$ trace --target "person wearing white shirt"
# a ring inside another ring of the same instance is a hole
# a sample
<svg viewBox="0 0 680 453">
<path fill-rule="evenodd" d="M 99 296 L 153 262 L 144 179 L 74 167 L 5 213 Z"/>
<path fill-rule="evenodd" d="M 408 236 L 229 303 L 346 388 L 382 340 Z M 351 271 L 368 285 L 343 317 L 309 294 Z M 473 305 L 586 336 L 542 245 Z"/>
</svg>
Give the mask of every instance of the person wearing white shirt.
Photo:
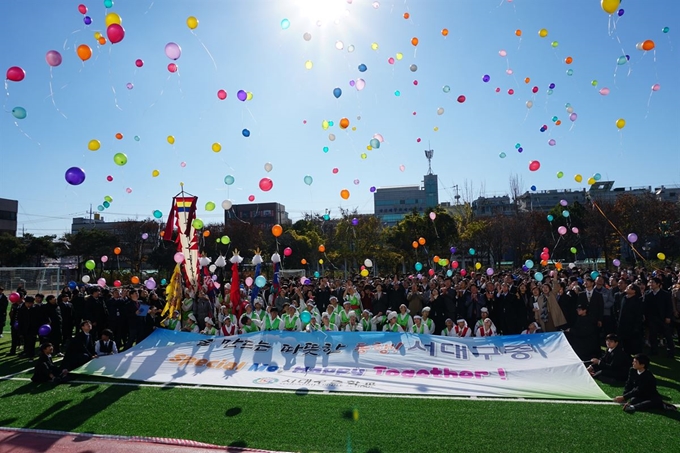
<svg viewBox="0 0 680 453">
<path fill-rule="evenodd" d="M 467 324 L 466 320 L 461 318 L 457 320 L 457 324 L 454 328 L 455 336 L 460 338 L 471 337 L 472 333 L 472 329 L 469 328 Z"/>
<path fill-rule="evenodd" d="M 99 357 L 107 355 L 117 354 L 118 352 L 117 347 L 115 342 L 110 339 L 112 335 L 112 331 L 109 329 L 104 329 L 101 334 L 101 339 L 95 342 L 95 355 Z"/>
<path fill-rule="evenodd" d="M 293 305 L 289 305 L 287 309 L 288 313 L 287 313 L 282 316 L 283 330 L 288 331 L 302 331 L 302 325 L 299 316 L 297 312 L 297 308 Z"/>
<path fill-rule="evenodd" d="M 357 322 L 357 317 L 356 313 L 352 310 L 349 317 L 349 321 L 344 330 L 347 332 L 352 332 L 363 331 L 363 328 L 361 324 Z"/>
<path fill-rule="evenodd" d="M 403 333 L 404 329 L 397 322 L 397 312 L 390 312 L 387 318 L 387 324 L 383 328 L 383 332 L 396 332 Z"/>
<path fill-rule="evenodd" d="M 377 327 L 372 318 L 372 314 L 368 309 L 363 309 L 362 316 L 360 321 L 363 331 L 376 331 Z"/>
<path fill-rule="evenodd" d="M 475 333 L 476 337 L 486 337 L 493 336 L 497 335 L 496 328 L 491 319 L 487 317 L 483 321 L 482 326 L 478 327 Z"/>
<path fill-rule="evenodd" d="M 422 317 L 422 322 L 426 325 L 428 329 L 430 334 L 434 334 L 435 330 L 435 324 L 433 320 L 429 317 L 431 309 L 428 305 L 422 309 L 421 315 Z"/>
<path fill-rule="evenodd" d="M 425 323 L 424 324 L 422 318 L 420 315 L 416 315 L 413 319 L 414 319 L 414 323 L 412 327 L 412 332 L 418 334 L 428 334 L 430 333 L 429 329 Z"/>
<path fill-rule="evenodd" d="M 333 323 L 330 322 L 330 316 L 327 312 L 322 315 L 322 322 L 320 328 L 321 331 L 338 331 L 338 330 L 337 326 Z"/>
<path fill-rule="evenodd" d="M 448 317 L 445 321 L 445 323 L 446 327 L 442 330 L 441 335 L 444 336 L 452 336 L 452 337 L 456 336 L 454 329 L 454 323 L 452 319 Z"/>
</svg>

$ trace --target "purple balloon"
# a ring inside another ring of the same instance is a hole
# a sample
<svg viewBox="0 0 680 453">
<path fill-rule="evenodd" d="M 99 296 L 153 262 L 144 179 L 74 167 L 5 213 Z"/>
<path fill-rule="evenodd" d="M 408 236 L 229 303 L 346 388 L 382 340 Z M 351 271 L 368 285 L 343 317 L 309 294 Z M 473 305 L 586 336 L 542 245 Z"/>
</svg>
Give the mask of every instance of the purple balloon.
<svg viewBox="0 0 680 453">
<path fill-rule="evenodd" d="M 619 9 L 618 11 L 618 15 L 619 17 L 623 16 L 625 11 L 623 10 L 625 9 Z"/>
<path fill-rule="evenodd" d="M 619 267 L 621 264 L 620 260 L 616 259 L 614 259 L 613 262 L 614 266 Z"/>
<path fill-rule="evenodd" d="M 143 240 L 147 240 L 149 236 L 148 233 L 143 233 L 141 237 L 142 237 Z"/>
<path fill-rule="evenodd" d="M 482 79 L 484 83 L 485 82 L 486 83 L 490 81 L 490 76 L 487 74 L 485 74 Z"/>
<path fill-rule="evenodd" d="M 549 88 L 549 89 L 553 89 L 555 88 L 555 84 L 554 83 L 550 83 Z"/>
<path fill-rule="evenodd" d="M 45 336 L 49 335 L 51 331 L 51 327 L 49 324 L 45 324 L 40 327 L 38 331 L 39 336 L 45 337 Z"/>
<path fill-rule="evenodd" d="M 637 234 L 635 233 L 631 233 L 629 234 L 628 234 L 627 238 L 630 243 L 634 243 L 637 242 L 638 238 Z"/>
<path fill-rule="evenodd" d="M 237 96 L 238 100 L 242 101 L 246 101 L 247 97 L 247 93 L 243 90 L 239 90 L 237 94 Z"/>
<path fill-rule="evenodd" d="M 50 66 L 54 67 L 59 66 L 62 62 L 62 57 L 60 53 L 55 50 L 51 50 L 46 53 L 46 58 L 45 56 L 46 61 Z"/>
<path fill-rule="evenodd" d="M 173 60 L 176 60 L 180 58 L 181 54 L 181 49 L 179 45 L 173 42 L 171 42 L 165 45 L 165 53 L 167 57 Z"/>
<path fill-rule="evenodd" d="M 354 80 L 350 80 L 349 84 L 352 88 L 353 87 L 355 86 L 355 82 Z"/>
<path fill-rule="evenodd" d="M 83 19 L 83 20 L 86 25 L 90 25 L 92 23 L 92 19 L 88 16 L 85 16 Z"/>
<path fill-rule="evenodd" d="M 370 189 L 370 192 L 373 193 L 376 191 L 376 187 L 374 186 L 373 185 Z"/>
<path fill-rule="evenodd" d="M 359 220 L 357 218 L 353 218 L 352 221 L 352 225 L 356 226 L 357 224 L 358 226 Z"/>
<path fill-rule="evenodd" d="M 530 269 L 525 265 L 523 265 L 522 268 L 523 271 L 526 272 Z"/>
<path fill-rule="evenodd" d="M 453 254 L 455 254 L 457 249 L 455 248 L 457 247 L 451 247 L 450 249 L 450 253 Z"/>
<path fill-rule="evenodd" d="M 520 153 L 524 152 L 523 151 L 523 148 L 521 147 L 520 147 L 516 150 Z"/>
<path fill-rule="evenodd" d="M 72 167 L 67 170 L 65 174 L 65 178 L 66 182 L 72 185 L 78 185 L 82 184 L 85 180 L 86 176 L 84 170 L 78 167 Z"/>
<path fill-rule="evenodd" d="M 577 120 L 578 116 L 576 113 L 571 113 L 569 117 L 569 119 L 573 122 Z"/>
</svg>

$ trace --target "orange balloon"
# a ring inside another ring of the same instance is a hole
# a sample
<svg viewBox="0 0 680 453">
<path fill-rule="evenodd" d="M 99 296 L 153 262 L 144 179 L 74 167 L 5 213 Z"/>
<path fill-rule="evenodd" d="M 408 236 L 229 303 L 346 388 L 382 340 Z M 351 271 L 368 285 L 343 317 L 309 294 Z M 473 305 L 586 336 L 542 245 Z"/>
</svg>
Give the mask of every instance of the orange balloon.
<svg viewBox="0 0 680 453">
<path fill-rule="evenodd" d="M 405 19 L 409 19 L 410 18 L 410 14 L 407 12 L 406 11 L 403 15 L 404 20 Z"/>
<path fill-rule="evenodd" d="M 443 30 L 442 28 L 441 34 L 446 37 L 449 33 L 448 29 L 444 28 Z"/>
<path fill-rule="evenodd" d="M 518 28 L 515 32 L 515 35 L 519 37 L 520 36 L 522 35 L 522 31 L 519 29 Z"/>
<path fill-rule="evenodd" d="M 433 261 L 436 263 L 438 263 L 440 261 L 440 257 L 436 255 L 433 257 Z"/>
<path fill-rule="evenodd" d="M 77 54 L 79 58 L 83 61 L 85 61 L 91 58 L 92 54 L 92 50 L 91 49 L 88 45 L 82 44 L 81 45 L 77 47 Z"/>
<path fill-rule="evenodd" d="M 562 124 L 561 120 L 557 120 L 557 121 L 554 123 L 558 126 Z"/>
<path fill-rule="evenodd" d="M 162 237 L 164 237 L 164 233 L 166 232 L 162 231 L 160 233 L 161 238 Z"/>
<path fill-rule="evenodd" d="M 565 58 L 565 63 L 567 64 L 571 64 L 573 62 L 573 58 L 570 56 L 569 56 Z"/>
<path fill-rule="evenodd" d="M 346 129 L 349 125 L 350 123 L 348 119 L 346 118 L 342 118 L 340 121 L 340 126 L 342 129 Z"/>
<path fill-rule="evenodd" d="M 555 266 L 557 270 L 561 270 L 562 268 L 562 264 L 560 262 L 556 262 L 558 263 L 555 263 Z"/>
<path fill-rule="evenodd" d="M 205 237 L 209 237 L 210 236 L 210 232 L 209 230 L 205 230 L 203 233 L 204 238 Z"/>
<path fill-rule="evenodd" d="M 106 37 L 105 39 L 102 35 L 102 37 L 98 38 L 98 43 L 101 45 L 105 45 L 107 41 L 106 42 Z"/>
<path fill-rule="evenodd" d="M 524 80 L 524 81 L 526 84 L 530 83 L 530 78 L 528 77 L 527 76 Z"/>
<path fill-rule="evenodd" d="M 417 241 L 413 241 L 412 246 L 415 249 L 419 248 L 418 247 L 418 243 Z"/>
<path fill-rule="evenodd" d="M 272 228 L 272 230 L 271 230 L 274 237 L 278 237 L 281 236 L 283 230 L 282 229 L 281 225 L 277 224 L 275 224 Z"/>
<path fill-rule="evenodd" d="M 326 250 L 324 245 L 322 244 L 323 245 L 319 245 L 318 250 L 321 253 L 325 253 L 325 249 Z"/>
<path fill-rule="evenodd" d="M 115 136 L 116 139 L 121 140 L 123 137 L 124 136 L 120 133 L 116 133 Z"/>
<path fill-rule="evenodd" d="M 541 260 L 540 264 L 543 266 L 547 266 L 547 264 L 548 264 L 546 260 Z"/>
<path fill-rule="evenodd" d="M 137 285 L 135 284 L 139 284 L 140 281 L 138 277 L 137 276 L 133 276 L 132 278 L 131 276 L 131 283 Z"/>
<path fill-rule="evenodd" d="M 307 264 L 307 260 L 305 259 L 301 259 L 301 263 L 302 265 L 306 265 Z"/>
<path fill-rule="evenodd" d="M 115 247 L 114 250 L 113 249 L 115 255 L 119 255 L 121 252 L 121 248 L 119 247 Z"/>
<path fill-rule="evenodd" d="M 421 237 L 418 239 L 418 243 L 421 245 L 425 245 L 426 242 L 425 238 Z"/>
<path fill-rule="evenodd" d="M 413 46 L 417 46 L 419 42 L 418 38 L 417 37 L 413 37 L 411 41 L 411 43 Z"/>
<path fill-rule="evenodd" d="M 648 51 L 654 49 L 655 45 L 654 41 L 650 40 L 645 40 L 642 45 L 643 50 Z"/>
<path fill-rule="evenodd" d="M 347 200 L 350 196 L 350 194 L 349 190 L 346 189 L 342 189 L 340 193 L 340 195 L 343 199 Z"/>
</svg>

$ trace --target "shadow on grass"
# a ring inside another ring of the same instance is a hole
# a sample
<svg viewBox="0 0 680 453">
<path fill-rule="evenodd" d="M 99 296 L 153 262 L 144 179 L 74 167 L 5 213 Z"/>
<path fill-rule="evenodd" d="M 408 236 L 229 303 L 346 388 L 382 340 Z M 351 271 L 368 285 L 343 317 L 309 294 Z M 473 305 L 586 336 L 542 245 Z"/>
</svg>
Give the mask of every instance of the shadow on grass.
<svg viewBox="0 0 680 453">
<path fill-rule="evenodd" d="M 1 398 L 10 398 L 14 396 L 20 395 L 33 394 L 39 394 L 47 392 L 52 390 L 57 385 L 52 383 L 46 383 L 36 384 L 30 381 L 22 386 L 17 388 L 11 392 L 3 395 Z"/>
<path fill-rule="evenodd" d="M 309 394 L 309 389 L 304 387 L 300 387 L 302 388 L 298 388 L 295 392 L 295 395 L 300 396 L 305 396 Z"/>
<path fill-rule="evenodd" d="M 93 386 L 87 387 L 81 390 L 81 393 L 90 393 L 98 390 L 100 386 L 96 385 L 91 385 Z"/>
<path fill-rule="evenodd" d="M 14 417 L 10 418 L 8 418 L 6 419 L 0 420 L 0 426 L 6 426 L 11 424 L 18 420 L 18 418 Z"/>
<path fill-rule="evenodd" d="M 232 453 L 237 452 L 242 453 L 242 449 L 247 448 L 248 446 L 247 442 L 246 442 L 242 440 L 238 440 L 231 443 L 227 446 L 227 452 Z"/>
<path fill-rule="evenodd" d="M 380 448 L 374 447 L 367 450 L 367 453 L 382 453 L 382 450 Z"/>
<path fill-rule="evenodd" d="M 229 408 L 225 413 L 225 416 L 228 417 L 234 417 L 242 413 L 242 408 L 240 407 L 231 407 L 233 408 Z"/>
</svg>

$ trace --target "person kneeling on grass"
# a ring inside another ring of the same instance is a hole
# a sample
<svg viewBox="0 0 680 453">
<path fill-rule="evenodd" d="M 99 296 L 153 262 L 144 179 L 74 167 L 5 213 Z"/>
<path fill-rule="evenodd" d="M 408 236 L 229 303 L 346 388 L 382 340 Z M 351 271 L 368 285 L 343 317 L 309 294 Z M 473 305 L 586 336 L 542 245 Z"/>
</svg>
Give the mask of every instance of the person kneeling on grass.
<svg viewBox="0 0 680 453">
<path fill-rule="evenodd" d="M 596 358 L 591 359 L 590 364 L 587 369 L 592 376 L 608 384 L 612 384 L 625 382 L 627 378 L 630 360 L 630 355 L 625 352 L 619 344 L 619 337 L 615 334 L 608 334 L 606 340 L 607 350 L 600 359 Z"/>
<path fill-rule="evenodd" d="M 673 410 L 678 410 L 673 404 L 665 403 L 658 392 L 656 383 L 656 379 L 652 373 L 647 370 L 650 360 L 648 356 L 644 354 L 638 354 L 633 357 L 632 367 L 629 372 L 627 381 L 624 388 L 624 394 L 614 398 L 614 402 L 620 403 L 624 403 L 623 410 L 629 413 L 633 413 L 637 411 L 647 411 L 656 409 Z"/>
<path fill-rule="evenodd" d="M 108 355 L 117 354 L 118 350 L 115 342 L 110 339 L 114 335 L 110 329 L 104 329 L 101 334 L 101 339 L 95 342 L 95 355 L 99 357 Z"/>
<path fill-rule="evenodd" d="M 54 364 L 52 360 L 53 346 L 52 344 L 47 342 L 41 345 L 38 359 L 35 363 L 33 376 L 30 379 L 35 383 L 40 383 L 49 382 L 58 383 L 69 373 L 67 369 L 62 369 Z"/>
</svg>

